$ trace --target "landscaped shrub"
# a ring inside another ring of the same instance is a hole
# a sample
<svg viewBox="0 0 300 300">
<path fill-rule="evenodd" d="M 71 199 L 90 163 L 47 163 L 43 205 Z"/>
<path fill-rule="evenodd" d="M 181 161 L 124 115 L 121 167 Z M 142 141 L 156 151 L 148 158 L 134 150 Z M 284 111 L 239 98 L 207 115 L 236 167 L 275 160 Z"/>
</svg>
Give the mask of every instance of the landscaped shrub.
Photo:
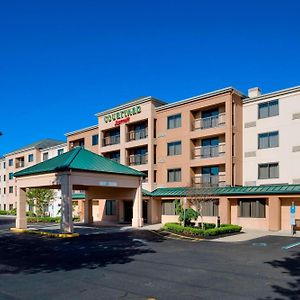
<svg viewBox="0 0 300 300">
<path fill-rule="evenodd" d="M 15 208 L 13 209 L 8 211 L 8 215 L 16 215 L 17 213 L 17 209 Z"/>
<path fill-rule="evenodd" d="M 216 227 L 216 224 L 212 223 L 203 223 L 204 228 L 205 230 L 208 229 L 212 229 Z M 202 224 L 200 222 L 198 226 L 201 228 L 202 228 Z"/>
<path fill-rule="evenodd" d="M 190 235 L 207 237 L 210 236 L 215 236 L 223 234 L 238 232 L 240 232 L 242 228 L 241 226 L 228 224 L 223 224 L 223 226 L 218 228 L 214 228 L 203 230 L 199 228 L 189 227 L 185 227 L 177 223 L 166 223 L 163 228 L 172 232 L 185 234 Z"/>
<path fill-rule="evenodd" d="M 31 223 L 35 223 L 39 222 L 44 223 L 60 223 L 61 219 L 60 217 L 27 217 L 27 222 Z M 77 217 L 73 217 L 73 221 L 79 221 L 79 218 Z"/>
<path fill-rule="evenodd" d="M 7 210 L 0 210 L 0 215 L 16 215 L 16 207 L 15 209 L 9 210 L 5 211 Z"/>
<path fill-rule="evenodd" d="M 36 214 L 32 211 L 27 211 L 26 214 L 26 216 L 31 217 L 36 217 Z"/>
</svg>

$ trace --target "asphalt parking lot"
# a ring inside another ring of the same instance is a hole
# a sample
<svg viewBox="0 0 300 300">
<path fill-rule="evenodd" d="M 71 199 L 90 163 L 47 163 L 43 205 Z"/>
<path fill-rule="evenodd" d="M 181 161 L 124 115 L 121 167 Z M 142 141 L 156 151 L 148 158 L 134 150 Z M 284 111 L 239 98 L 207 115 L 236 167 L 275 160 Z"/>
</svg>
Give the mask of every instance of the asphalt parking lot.
<svg viewBox="0 0 300 300">
<path fill-rule="evenodd" d="M 201 241 L 197 242 L 167 239 L 149 231 L 138 230 L 134 231 L 107 233 L 68 239 L 56 239 L 30 234 L 21 234 L 11 233 L 7 230 L 11 225 L 12 220 L 0 218 L 0 299 L 142 299 L 282 299 L 300 299 L 300 251 L 299 238 L 270 236 L 246 242 L 232 243 L 218 243 L 211 241 Z"/>
</svg>

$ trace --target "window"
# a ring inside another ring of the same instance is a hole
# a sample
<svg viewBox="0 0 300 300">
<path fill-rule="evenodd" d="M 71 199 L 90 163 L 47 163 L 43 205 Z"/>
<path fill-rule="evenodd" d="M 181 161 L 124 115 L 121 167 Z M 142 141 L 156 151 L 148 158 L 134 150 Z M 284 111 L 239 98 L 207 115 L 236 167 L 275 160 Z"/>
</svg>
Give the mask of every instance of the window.
<svg viewBox="0 0 300 300">
<path fill-rule="evenodd" d="M 105 207 L 105 213 L 107 216 L 116 215 L 116 201 L 114 200 L 106 200 Z"/>
<path fill-rule="evenodd" d="M 168 156 L 179 155 L 181 154 L 181 141 L 178 141 L 174 142 L 168 143 L 168 148 L 167 152 Z"/>
<path fill-rule="evenodd" d="M 262 103 L 258 105 L 258 117 L 259 119 L 266 118 L 274 116 L 279 115 L 279 105 L 278 100 L 273 100 L 271 101 Z"/>
<path fill-rule="evenodd" d="M 176 215 L 176 210 L 175 201 L 173 200 L 170 200 L 166 201 L 162 201 L 162 205 L 161 203 L 162 209 L 162 215 Z"/>
<path fill-rule="evenodd" d="M 43 153 L 43 161 L 49 160 L 48 159 L 49 157 L 48 152 L 44 152 L 46 153 Z"/>
<path fill-rule="evenodd" d="M 13 166 L 13 159 L 9 159 L 9 166 Z"/>
<path fill-rule="evenodd" d="M 29 154 L 28 157 L 28 162 L 33 162 L 34 158 L 33 154 Z"/>
<path fill-rule="evenodd" d="M 265 218 L 265 212 L 266 200 L 264 199 L 242 199 L 244 200 L 239 200 L 239 215 L 240 217 L 253 218 Z"/>
<path fill-rule="evenodd" d="M 279 178 L 279 164 L 277 163 L 268 163 L 264 164 L 259 164 L 258 167 L 258 179 L 264 179 Z"/>
<path fill-rule="evenodd" d="M 6 188 L 4 186 L 3 190 L 3 194 L 6 194 Z"/>
<path fill-rule="evenodd" d="M 6 175 L 3 175 L 3 181 L 6 181 Z"/>
<path fill-rule="evenodd" d="M 210 200 L 202 203 L 202 215 L 205 216 L 218 216 L 219 214 L 219 201 L 217 200 Z"/>
<path fill-rule="evenodd" d="M 118 151 L 114 152 L 109 153 L 107 157 L 112 160 L 116 162 L 120 163 L 120 152 Z"/>
<path fill-rule="evenodd" d="M 180 182 L 181 180 L 181 169 L 179 168 L 177 169 L 169 169 L 168 172 L 168 182 Z"/>
<path fill-rule="evenodd" d="M 176 114 L 178 115 L 169 116 L 167 120 L 167 128 L 170 129 L 181 127 L 181 114 Z"/>
<path fill-rule="evenodd" d="M 262 149 L 278 147 L 279 145 L 279 133 L 278 131 L 274 131 L 274 132 L 263 133 L 258 135 L 258 149 Z"/>
<path fill-rule="evenodd" d="M 99 139 L 99 138 L 98 134 L 94 135 L 92 137 L 92 145 L 95 146 L 93 145 L 98 145 Z"/>
<path fill-rule="evenodd" d="M 57 153 L 58 156 L 64 153 L 64 149 L 59 149 L 58 148 Z"/>
<path fill-rule="evenodd" d="M 10 186 L 9 189 L 9 193 L 13 193 L 13 186 Z"/>
<path fill-rule="evenodd" d="M 6 169 L 6 164 L 7 163 L 3 162 L 3 168 Z"/>
<path fill-rule="evenodd" d="M 13 178 L 13 173 L 11 171 L 9 174 L 9 180 L 12 180 Z"/>
</svg>

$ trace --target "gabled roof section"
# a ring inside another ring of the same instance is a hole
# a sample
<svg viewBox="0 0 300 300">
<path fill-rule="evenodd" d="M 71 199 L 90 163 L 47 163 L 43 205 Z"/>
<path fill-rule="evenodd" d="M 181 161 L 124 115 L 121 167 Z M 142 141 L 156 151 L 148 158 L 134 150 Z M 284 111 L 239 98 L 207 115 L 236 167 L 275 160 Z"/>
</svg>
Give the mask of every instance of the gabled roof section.
<svg viewBox="0 0 300 300">
<path fill-rule="evenodd" d="M 15 173 L 14 176 L 19 177 L 42 174 L 45 173 L 53 173 L 70 170 L 79 171 L 101 173 L 107 173 L 127 175 L 138 176 L 144 177 L 145 174 L 129 167 L 120 164 L 109 159 L 80 147 L 77 147 L 65 153 L 30 167 Z"/>
<path fill-rule="evenodd" d="M 21 152 L 32 149 L 40 149 L 48 148 L 62 144 L 66 143 L 63 141 L 52 139 L 43 139 L 20 148 L 6 154 L 6 156 L 9 155 L 16 153 Z"/>
<path fill-rule="evenodd" d="M 300 194 L 300 185 L 292 184 L 294 185 L 277 185 L 255 186 L 241 186 L 229 187 L 195 188 L 184 187 L 166 188 L 158 188 L 151 192 L 147 192 L 147 195 L 154 197 L 184 197 L 194 195 L 199 195 L 206 194 L 218 196 L 232 196 L 261 195 L 269 195 L 276 194 L 280 195 L 289 194 Z"/>
</svg>

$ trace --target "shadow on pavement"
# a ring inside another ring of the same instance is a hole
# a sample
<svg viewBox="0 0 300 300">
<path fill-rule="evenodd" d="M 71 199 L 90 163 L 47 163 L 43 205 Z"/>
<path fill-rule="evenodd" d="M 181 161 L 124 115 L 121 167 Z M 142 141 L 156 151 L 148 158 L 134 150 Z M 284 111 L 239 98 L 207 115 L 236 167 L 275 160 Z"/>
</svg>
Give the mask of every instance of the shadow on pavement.
<svg viewBox="0 0 300 300">
<path fill-rule="evenodd" d="M 67 239 L 56 239 L 38 236 L 30 234 L 20 234 L 8 235 L 0 237 L 0 274 L 10 274 L 25 273 L 29 274 L 38 273 L 48 273 L 58 271 L 66 271 L 85 268 L 88 269 L 94 269 L 112 264 L 125 264 L 134 261 L 134 256 L 150 253 L 156 253 L 149 247 L 147 242 L 163 242 L 164 239 L 148 232 L 144 231 L 128 232 L 88 236 L 81 236 L 77 238 Z"/>
<path fill-rule="evenodd" d="M 293 280 L 287 283 L 287 288 L 279 285 L 271 285 L 275 293 L 281 296 L 280 298 L 276 297 L 275 299 L 281 299 L 300 300 L 300 253 L 299 253 L 294 253 L 291 257 L 287 257 L 281 260 L 274 260 L 266 263 L 270 265 L 275 268 L 279 268 L 282 269 L 282 273 L 286 274 L 293 278 Z M 268 299 L 272 299 L 274 298 L 265 298 Z"/>
</svg>

